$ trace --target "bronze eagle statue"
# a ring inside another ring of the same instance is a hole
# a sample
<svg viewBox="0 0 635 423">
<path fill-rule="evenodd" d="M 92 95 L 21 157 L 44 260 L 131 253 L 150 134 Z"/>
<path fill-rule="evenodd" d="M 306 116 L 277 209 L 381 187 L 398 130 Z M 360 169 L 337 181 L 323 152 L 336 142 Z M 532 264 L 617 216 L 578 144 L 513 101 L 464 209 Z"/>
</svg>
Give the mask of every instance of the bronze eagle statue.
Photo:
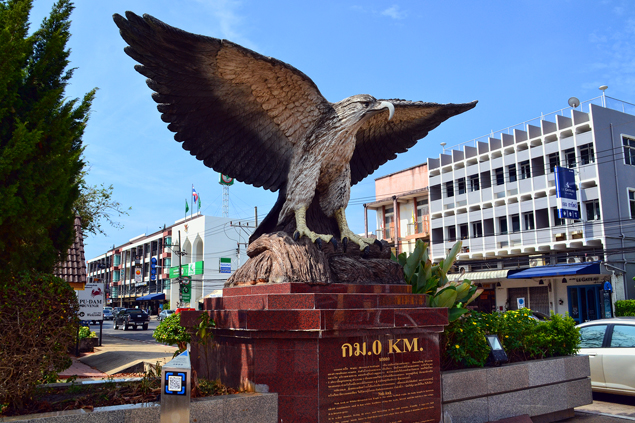
<svg viewBox="0 0 635 423">
<path fill-rule="evenodd" d="M 290 228 L 295 238 L 306 236 L 319 246 L 324 242 L 336 242 L 334 236 L 339 237 L 345 250 L 349 239 L 365 251 L 376 240 L 357 236 L 349 228 L 344 214 L 350 197 L 350 188 L 400 153 L 406 151 L 446 119 L 475 107 L 476 101 L 463 104 L 441 104 L 394 99 L 380 100 L 365 94 L 352 96 L 336 103 L 327 101 L 312 80 L 299 70 L 277 59 L 264 56 L 227 40 L 192 34 L 170 26 L 151 16 L 126 12 L 126 17 L 116 14 L 113 18 L 127 44 L 125 52 L 139 64 L 134 68 L 146 78 L 162 118 L 184 149 L 215 171 L 232 177 L 239 181 L 279 193 L 278 201 L 251 237 L 250 242 L 262 234 Z"/>
</svg>

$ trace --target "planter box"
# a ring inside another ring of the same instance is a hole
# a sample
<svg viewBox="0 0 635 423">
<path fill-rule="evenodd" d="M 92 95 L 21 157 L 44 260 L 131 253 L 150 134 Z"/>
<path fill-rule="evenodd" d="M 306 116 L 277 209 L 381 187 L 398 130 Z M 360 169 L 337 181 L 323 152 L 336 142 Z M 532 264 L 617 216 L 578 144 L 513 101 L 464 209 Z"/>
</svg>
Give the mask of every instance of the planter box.
<svg viewBox="0 0 635 423">
<path fill-rule="evenodd" d="M 210 422 L 237 423 L 251 422 L 256 423 L 277 423 L 278 419 L 277 405 L 278 401 L 277 394 L 269 393 L 265 394 L 241 394 L 191 399 L 190 421 L 199 423 Z M 45 423 L 89 423 L 105 423 L 116 422 L 139 423 L 160 423 L 160 407 L 159 403 L 141 404 L 95 408 L 94 411 L 76 410 L 11 417 L 0 418 L 0 422 Z"/>
<path fill-rule="evenodd" d="M 592 403 L 589 358 L 585 355 L 581 355 L 529 361 L 494 367 L 442 372 L 442 400 L 444 416 L 447 412 L 454 423 L 480 423 L 528 414 L 534 423 L 545 423 L 573 417 L 573 408 Z"/>
<path fill-rule="evenodd" d="M 96 337 L 92 337 L 87 338 L 84 338 L 79 340 L 79 351 L 82 352 L 93 352 L 95 347 L 98 345 L 99 341 L 100 340 Z"/>
</svg>

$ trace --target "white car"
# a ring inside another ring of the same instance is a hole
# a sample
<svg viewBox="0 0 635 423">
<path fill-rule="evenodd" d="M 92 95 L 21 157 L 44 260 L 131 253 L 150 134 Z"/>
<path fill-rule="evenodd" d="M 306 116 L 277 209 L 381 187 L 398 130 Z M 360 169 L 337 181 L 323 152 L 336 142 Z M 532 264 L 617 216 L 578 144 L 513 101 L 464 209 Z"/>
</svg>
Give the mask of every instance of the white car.
<svg viewBox="0 0 635 423">
<path fill-rule="evenodd" d="M 581 339 L 579 354 L 589 355 L 592 386 L 593 391 L 635 396 L 635 317 L 619 317 L 615 318 L 595 320 L 577 325 L 580 331 Z"/>
</svg>

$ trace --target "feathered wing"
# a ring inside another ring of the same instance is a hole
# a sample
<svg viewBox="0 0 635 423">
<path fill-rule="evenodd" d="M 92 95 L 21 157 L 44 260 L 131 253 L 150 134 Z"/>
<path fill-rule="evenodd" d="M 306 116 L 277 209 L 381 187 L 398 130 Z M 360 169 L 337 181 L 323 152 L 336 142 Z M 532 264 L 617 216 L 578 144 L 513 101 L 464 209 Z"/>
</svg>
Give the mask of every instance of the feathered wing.
<svg viewBox="0 0 635 423">
<path fill-rule="evenodd" d="M 275 191 L 285 184 L 294 145 L 304 140 L 323 115 L 331 110 L 332 106 L 321 94 L 312 80 L 292 66 L 275 59 L 266 57 L 228 41 L 189 33 L 170 26 L 148 15 L 141 17 L 126 11 L 126 18 L 117 14 L 113 16 L 123 38 L 129 45 L 124 51 L 140 64 L 134 68 L 148 78 L 147 84 L 154 92 L 153 97 L 170 131 L 175 132 L 175 140 L 182 142 L 183 148 L 214 170 L 255 186 Z"/>
<path fill-rule="evenodd" d="M 358 183 L 389 160 L 396 158 L 397 153 L 405 152 L 414 145 L 430 131 L 452 116 L 462 113 L 475 107 L 477 101 L 461 104 L 443 104 L 393 100 L 387 100 L 395 106 L 395 113 L 390 122 L 387 118 L 387 111 L 372 116 L 358 131 L 356 135 L 356 147 L 350 163 L 351 173 L 351 185 Z"/>
</svg>

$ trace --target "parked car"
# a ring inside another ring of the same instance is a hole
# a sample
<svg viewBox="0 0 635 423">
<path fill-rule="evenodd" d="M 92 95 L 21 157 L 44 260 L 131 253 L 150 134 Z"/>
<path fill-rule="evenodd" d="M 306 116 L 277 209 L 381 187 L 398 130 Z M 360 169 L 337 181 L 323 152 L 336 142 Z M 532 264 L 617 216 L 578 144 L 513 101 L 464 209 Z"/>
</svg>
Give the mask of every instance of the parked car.
<svg viewBox="0 0 635 423">
<path fill-rule="evenodd" d="M 113 329 L 118 329 L 121 325 L 125 331 L 130 328 L 135 329 L 140 325 L 143 329 L 147 331 L 150 319 L 148 314 L 144 311 L 140 309 L 125 309 L 118 312 L 115 316 L 113 322 Z"/>
<path fill-rule="evenodd" d="M 197 309 L 189 307 L 184 307 L 182 308 L 177 308 L 175 311 L 177 314 L 183 311 L 194 311 Z"/>
<path fill-rule="evenodd" d="M 592 391 L 635 396 L 635 317 L 620 317 L 616 318 L 595 320 L 577 325 L 580 331 L 581 339 L 579 354 L 585 354 L 589 356 L 592 387 Z"/>
<path fill-rule="evenodd" d="M 113 313 L 112 308 L 104 308 L 103 313 L 103 319 L 106 320 L 113 320 Z"/>
<path fill-rule="evenodd" d="M 162 310 L 159 314 L 157 318 L 158 321 L 162 321 L 168 317 L 176 311 L 174 310 L 169 310 L 165 309 L 167 310 Z"/>
</svg>

